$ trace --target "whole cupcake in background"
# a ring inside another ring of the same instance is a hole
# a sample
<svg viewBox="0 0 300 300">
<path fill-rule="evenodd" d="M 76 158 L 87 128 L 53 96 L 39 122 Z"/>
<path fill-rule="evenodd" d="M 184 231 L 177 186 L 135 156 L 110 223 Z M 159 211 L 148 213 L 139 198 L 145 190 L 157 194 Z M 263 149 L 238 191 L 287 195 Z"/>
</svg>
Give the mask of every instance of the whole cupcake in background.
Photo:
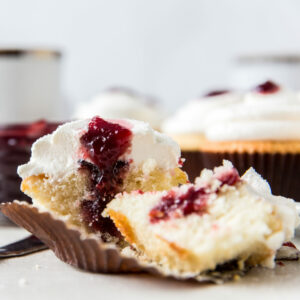
<svg viewBox="0 0 300 300">
<path fill-rule="evenodd" d="M 267 81 L 257 86 L 250 91 L 239 96 L 235 93 L 228 93 L 212 97 L 202 97 L 197 105 L 194 101 L 182 108 L 174 117 L 167 120 L 163 125 L 163 130 L 172 136 L 181 145 L 182 155 L 186 160 L 184 167 L 192 180 L 197 176 L 203 168 L 211 168 L 220 164 L 224 158 L 232 161 L 241 174 L 252 165 L 269 182 L 274 194 L 280 194 L 300 202 L 300 191 L 299 187 L 300 173 L 300 99 L 297 93 L 284 88 L 271 81 Z M 180 126 L 180 131 L 178 124 L 182 124 L 186 122 L 185 126 Z"/>
<path fill-rule="evenodd" d="M 221 107 L 227 106 L 238 102 L 241 98 L 238 93 L 227 90 L 216 90 L 208 93 L 200 97 L 194 99 L 190 101 L 184 106 L 179 109 L 175 114 L 163 122 L 162 129 L 169 134 L 174 136 L 179 139 L 182 144 L 183 148 L 185 148 L 185 144 L 191 144 L 191 148 L 195 143 L 195 139 L 203 139 L 204 135 L 203 135 L 206 125 L 205 119 L 210 115 L 210 113 Z"/>
<path fill-rule="evenodd" d="M 126 118 L 143 121 L 149 123 L 152 128 L 159 130 L 161 126 L 161 123 L 165 115 L 162 110 L 157 104 L 155 99 L 149 96 L 141 94 L 128 88 L 119 87 L 115 87 L 106 90 L 97 95 L 88 102 L 81 103 L 74 112 L 73 117 L 77 119 L 85 119 L 98 115 L 105 118 L 115 119 Z"/>
</svg>

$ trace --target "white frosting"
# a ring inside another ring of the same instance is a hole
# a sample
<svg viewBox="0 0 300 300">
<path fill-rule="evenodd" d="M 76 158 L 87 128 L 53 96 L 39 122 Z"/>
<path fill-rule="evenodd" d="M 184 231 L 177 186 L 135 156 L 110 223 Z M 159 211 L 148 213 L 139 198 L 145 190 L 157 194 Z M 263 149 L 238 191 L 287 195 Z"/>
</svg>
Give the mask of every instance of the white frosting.
<svg viewBox="0 0 300 300">
<path fill-rule="evenodd" d="M 205 119 L 209 116 L 211 112 L 219 108 L 228 106 L 237 102 L 240 100 L 240 96 L 235 93 L 228 93 L 220 95 L 211 97 L 204 97 L 199 99 L 195 99 L 187 103 L 187 105 L 178 110 L 175 115 L 169 118 L 163 123 L 162 128 L 164 132 L 172 134 L 181 133 L 202 133 L 205 129 Z"/>
<path fill-rule="evenodd" d="M 179 145 L 168 136 L 152 129 L 149 124 L 139 121 L 134 120 L 130 120 L 130 123 L 134 125 L 131 129 L 133 135 L 131 153 L 129 154 L 129 158 L 132 158 L 135 165 L 139 165 L 150 159 L 156 161 L 157 166 L 166 170 L 170 170 L 178 166 L 179 159 L 181 154 Z"/>
<path fill-rule="evenodd" d="M 199 106 L 189 104 L 184 108 L 173 118 L 172 122 L 163 127 L 166 132 L 173 133 L 198 133 L 202 134 L 209 140 L 217 141 L 238 140 L 300 140 L 300 98 L 298 94 L 282 88 L 278 92 L 267 94 L 261 94 L 254 91 L 246 93 L 237 101 L 226 102 L 220 101 L 219 105 L 213 106 L 211 110 L 206 110 Z M 179 130 L 177 125 L 186 122 L 185 126 L 181 126 Z M 199 119 L 194 118 L 197 114 Z M 211 101 L 208 97 L 207 102 Z"/>
<path fill-rule="evenodd" d="M 56 131 L 39 139 L 33 144 L 31 157 L 29 163 L 18 167 L 18 173 L 23 179 L 31 175 L 46 174 L 60 177 L 72 173 L 77 170 L 79 166 L 78 161 L 80 158 L 80 136 L 87 130 L 89 121 L 90 120 L 82 120 L 70 122 L 58 127 Z M 180 157 L 180 149 L 177 143 L 167 136 L 154 130 L 146 123 L 140 121 L 125 119 L 127 120 L 111 121 L 123 125 L 128 123 L 133 135 L 132 140 L 131 151 L 125 155 L 125 160 L 132 160 L 130 167 L 134 168 L 139 166 L 146 161 L 150 160 L 154 161 L 156 166 L 168 170 L 170 170 L 178 166 L 178 162 Z"/>
<path fill-rule="evenodd" d="M 300 99 L 296 94 L 282 88 L 280 91 L 270 94 L 260 94 L 255 92 L 247 93 L 241 102 L 231 106 L 218 109 L 209 116 L 206 121 L 205 135 L 210 140 L 215 140 L 219 141 L 226 140 L 300 140 Z"/>
<path fill-rule="evenodd" d="M 115 119 L 119 119 L 126 118 L 140 120 L 149 123 L 152 127 L 157 129 L 160 128 L 161 123 L 164 116 L 164 113 L 155 106 L 147 104 L 147 100 L 146 97 L 134 92 L 130 92 L 120 89 L 109 90 L 96 96 L 90 101 L 87 103 L 83 103 L 78 106 L 73 116 L 75 118 L 81 119 L 90 118 L 96 115 L 98 115 L 104 118 Z"/>
</svg>

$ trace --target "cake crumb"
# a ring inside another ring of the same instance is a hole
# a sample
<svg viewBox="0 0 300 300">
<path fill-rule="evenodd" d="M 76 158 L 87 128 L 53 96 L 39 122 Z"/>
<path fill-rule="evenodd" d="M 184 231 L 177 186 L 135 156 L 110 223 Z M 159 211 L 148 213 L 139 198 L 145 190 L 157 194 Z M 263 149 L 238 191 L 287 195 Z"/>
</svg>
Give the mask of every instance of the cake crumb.
<svg viewBox="0 0 300 300">
<path fill-rule="evenodd" d="M 23 278 L 20 278 L 18 282 L 19 286 L 22 287 L 26 287 L 24 286 L 28 285 L 28 283 L 27 279 Z"/>
<path fill-rule="evenodd" d="M 34 266 L 35 270 L 40 270 L 41 268 L 41 266 L 37 264 Z"/>
<path fill-rule="evenodd" d="M 233 276 L 233 280 L 235 281 L 239 281 L 241 279 L 240 275 L 236 274 Z"/>
</svg>

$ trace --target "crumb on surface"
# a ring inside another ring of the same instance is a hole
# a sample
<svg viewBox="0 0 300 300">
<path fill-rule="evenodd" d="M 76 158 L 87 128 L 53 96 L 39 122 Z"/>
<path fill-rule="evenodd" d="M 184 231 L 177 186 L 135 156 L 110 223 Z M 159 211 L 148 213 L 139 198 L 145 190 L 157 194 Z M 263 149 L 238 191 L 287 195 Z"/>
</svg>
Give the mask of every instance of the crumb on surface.
<svg viewBox="0 0 300 300">
<path fill-rule="evenodd" d="M 24 287 L 24 286 L 28 285 L 28 280 L 25 278 L 20 278 L 18 282 L 18 284 L 20 287 Z"/>
</svg>

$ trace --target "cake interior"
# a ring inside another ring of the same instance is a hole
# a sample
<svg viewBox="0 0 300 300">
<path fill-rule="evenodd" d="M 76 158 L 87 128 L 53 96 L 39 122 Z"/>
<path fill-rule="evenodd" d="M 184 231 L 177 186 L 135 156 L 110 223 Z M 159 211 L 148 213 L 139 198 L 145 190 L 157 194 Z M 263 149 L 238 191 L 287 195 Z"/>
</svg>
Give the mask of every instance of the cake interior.
<svg viewBox="0 0 300 300">
<path fill-rule="evenodd" d="M 126 159 L 124 154 L 130 151 L 132 135 L 131 131 L 125 127 L 115 123 L 108 122 L 98 117 L 91 119 L 87 132 L 83 133 L 80 138 L 81 147 L 77 170 L 67 175 L 61 176 L 55 176 L 48 174 L 33 175 L 23 179 L 21 190 L 31 197 L 34 204 L 63 218 L 70 224 L 80 227 L 88 232 L 101 233 L 102 238 L 106 240 L 111 236 L 119 236 L 119 232 L 110 220 L 101 216 L 106 206 L 117 194 L 125 191 L 130 192 L 136 190 L 144 191 L 161 190 L 167 190 L 182 183 L 186 183 L 187 177 L 185 173 L 178 168 L 167 170 L 160 168 L 154 159 L 149 159 L 137 166 L 133 166 L 131 161 Z"/>
<path fill-rule="evenodd" d="M 212 178 L 211 179 L 196 183 L 196 185 L 187 184 L 168 192 L 146 193 L 142 194 L 135 192 L 128 194 L 118 195 L 108 206 L 104 213 L 112 219 L 124 237 L 136 250 L 141 255 L 165 268 L 174 272 L 194 274 L 214 269 L 218 266 L 230 261 L 237 260 L 241 269 L 245 265 L 254 265 L 273 266 L 275 253 L 274 242 L 282 237 L 282 221 L 278 216 L 274 207 L 253 191 L 249 191 L 249 187 L 241 180 L 235 180 L 231 182 L 221 183 Z M 200 177 L 212 177 L 212 173 L 204 174 Z"/>
<path fill-rule="evenodd" d="M 103 207 L 100 208 L 99 203 L 95 202 L 95 205 L 91 207 L 89 216 L 83 216 L 82 209 L 82 205 L 84 199 L 89 198 L 91 184 L 89 175 L 83 170 L 78 173 L 74 173 L 64 178 L 56 178 L 50 177 L 44 174 L 30 176 L 23 180 L 21 190 L 32 198 L 34 204 L 44 210 L 50 211 L 56 215 L 63 218 L 70 224 L 80 227 L 89 232 L 93 231 L 92 226 L 101 231 L 97 223 L 101 217 Z M 157 191 L 168 190 L 172 187 L 181 184 L 186 183 L 187 179 L 186 174 L 178 168 L 174 169 L 171 173 L 166 172 L 162 169 L 156 168 L 145 174 L 145 166 L 135 170 L 130 171 L 125 178 L 120 189 L 127 192 L 139 190 L 144 192 L 149 191 Z"/>
</svg>

